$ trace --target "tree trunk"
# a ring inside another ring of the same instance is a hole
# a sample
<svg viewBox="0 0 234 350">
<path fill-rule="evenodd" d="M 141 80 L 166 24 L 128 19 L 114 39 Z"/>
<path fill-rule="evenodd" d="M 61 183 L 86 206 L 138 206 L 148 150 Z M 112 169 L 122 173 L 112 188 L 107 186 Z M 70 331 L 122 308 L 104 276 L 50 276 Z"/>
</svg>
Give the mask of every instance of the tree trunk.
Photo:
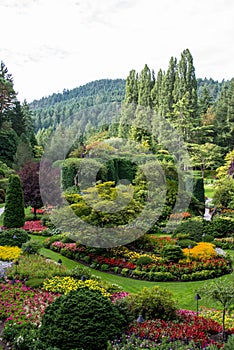
<svg viewBox="0 0 234 350">
<path fill-rule="evenodd" d="M 36 208 L 34 206 L 33 211 L 33 215 L 34 213 L 33 220 L 37 220 L 36 212 Z"/>
</svg>

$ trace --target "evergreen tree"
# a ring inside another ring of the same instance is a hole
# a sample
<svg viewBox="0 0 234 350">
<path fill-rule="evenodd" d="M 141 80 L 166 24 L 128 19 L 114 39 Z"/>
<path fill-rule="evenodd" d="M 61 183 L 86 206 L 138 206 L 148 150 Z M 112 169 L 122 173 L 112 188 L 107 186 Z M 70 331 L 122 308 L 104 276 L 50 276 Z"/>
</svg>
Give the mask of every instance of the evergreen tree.
<svg viewBox="0 0 234 350">
<path fill-rule="evenodd" d="M 147 67 L 146 63 L 143 69 L 140 74 L 139 78 L 138 89 L 138 105 L 145 107 L 152 107 L 151 93 L 152 85 L 152 77 L 151 72 L 148 66 Z"/>
<path fill-rule="evenodd" d="M 152 77 L 151 72 L 147 65 L 145 65 L 139 76 L 138 91 L 138 105 L 137 105 L 135 118 L 132 123 L 130 133 L 130 138 L 137 142 L 144 143 L 146 142 L 149 147 L 152 143 L 152 114 L 151 110 L 152 106 L 151 92 L 152 86 Z"/>
<path fill-rule="evenodd" d="M 135 111 L 138 101 L 138 75 L 135 70 L 131 70 L 128 77 L 127 76 L 126 85 L 125 99 L 122 105 L 121 113 L 118 131 L 118 136 L 122 138 L 128 138 L 132 123 L 135 117 Z"/>
<path fill-rule="evenodd" d="M 8 70 L 4 63 L 1 60 L 0 69 L 0 128 L 2 127 L 2 123 L 7 120 L 7 112 L 12 109 L 16 100 L 16 94 L 14 90 L 13 84 L 13 80 L 12 75 L 8 73 Z"/>
<path fill-rule="evenodd" d="M 24 201 L 23 192 L 19 176 L 14 174 L 13 174 L 9 176 L 9 181 L 6 194 L 5 209 L 4 214 L 3 225 L 8 228 L 19 228 L 23 226 L 25 221 L 24 205 Z"/>
<path fill-rule="evenodd" d="M 170 117 L 173 115 L 174 103 L 175 105 L 174 95 L 173 91 L 174 91 L 175 82 L 177 69 L 177 59 L 173 57 L 171 57 L 169 64 L 169 66 L 163 81 L 162 92 L 162 100 L 160 104 L 161 104 L 162 115 L 165 117 Z"/>
<path fill-rule="evenodd" d="M 216 103 L 214 113 L 215 113 L 214 124 L 214 143 L 222 147 L 227 151 L 227 135 L 229 130 L 228 129 L 227 117 L 228 111 L 228 105 L 229 87 L 227 83 L 226 82 L 223 86 L 220 96 Z"/>
<path fill-rule="evenodd" d="M 158 72 L 157 77 L 157 78 L 154 83 L 154 85 L 151 91 L 151 95 L 152 105 L 154 109 L 158 114 L 159 112 L 159 111 L 162 99 L 162 86 L 164 74 L 161 68 Z"/>
<path fill-rule="evenodd" d="M 131 70 L 128 77 L 127 76 L 126 83 L 125 102 L 128 103 L 138 104 L 138 75 L 135 70 Z"/>
<path fill-rule="evenodd" d="M 186 120 L 190 126 L 194 126 L 195 127 L 199 125 L 198 113 L 197 96 L 197 82 L 195 74 L 195 69 L 193 65 L 193 58 L 189 50 L 187 49 L 182 52 L 180 60 L 178 64 L 178 68 L 176 72 L 174 89 L 173 94 L 175 103 L 174 106 L 182 105 L 181 104 L 183 100 L 183 116 Z M 189 133 L 185 136 L 188 142 Z"/>
</svg>

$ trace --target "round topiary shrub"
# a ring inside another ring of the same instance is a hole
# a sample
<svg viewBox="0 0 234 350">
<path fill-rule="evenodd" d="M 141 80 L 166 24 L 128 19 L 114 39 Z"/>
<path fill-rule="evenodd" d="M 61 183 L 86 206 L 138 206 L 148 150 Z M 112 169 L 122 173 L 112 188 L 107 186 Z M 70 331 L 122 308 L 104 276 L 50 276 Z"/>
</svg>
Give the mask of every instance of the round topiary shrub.
<svg viewBox="0 0 234 350">
<path fill-rule="evenodd" d="M 192 248 L 197 245 L 197 242 L 194 241 L 189 239 L 180 239 L 182 240 L 178 240 L 177 243 L 182 249 L 184 248 L 188 248 L 189 245 Z"/>
<path fill-rule="evenodd" d="M 22 244 L 30 240 L 30 235 L 29 237 L 28 232 L 22 229 L 18 228 L 19 229 L 13 229 L 3 230 L 0 235 L 0 246 L 17 246 L 21 248 Z"/>
<path fill-rule="evenodd" d="M 145 320 L 150 319 L 158 318 L 166 320 L 170 320 L 175 318 L 176 314 L 177 306 L 172 293 L 166 289 L 155 286 L 156 287 L 147 288 L 145 287 L 140 291 L 138 293 L 129 295 L 124 299 L 128 302 L 129 308 L 129 313 L 136 319 L 141 314 Z"/>
<path fill-rule="evenodd" d="M 165 245 L 162 250 L 161 252 L 161 256 L 168 261 L 173 262 L 178 262 L 179 260 L 184 258 L 184 254 L 181 247 L 180 246 L 172 245 Z"/>
<path fill-rule="evenodd" d="M 116 306 L 107 298 L 103 296 L 101 292 L 83 288 L 71 292 L 58 298 L 51 304 L 47 307 L 43 316 L 39 334 L 40 340 L 47 346 L 57 346 L 62 350 L 70 350 L 74 349 L 79 350 L 105 350 L 107 347 L 107 342 L 116 336 L 120 336 L 125 324 L 124 318 L 120 313 Z"/>
<path fill-rule="evenodd" d="M 149 256 L 146 255 L 142 255 L 142 256 L 138 258 L 136 263 L 138 267 L 139 266 L 143 266 L 153 263 L 154 260 Z"/>
</svg>

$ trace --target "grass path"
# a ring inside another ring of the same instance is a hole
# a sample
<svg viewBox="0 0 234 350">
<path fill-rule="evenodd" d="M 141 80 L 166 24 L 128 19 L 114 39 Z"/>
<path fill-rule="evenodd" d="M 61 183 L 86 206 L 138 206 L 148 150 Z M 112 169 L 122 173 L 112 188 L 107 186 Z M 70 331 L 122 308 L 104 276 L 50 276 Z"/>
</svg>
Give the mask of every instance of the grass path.
<svg viewBox="0 0 234 350">
<path fill-rule="evenodd" d="M 205 284 L 210 284 L 213 280 L 200 281 L 188 282 L 153 282 L 133 279 L 115 275 L 93 269 L 90 269 L 93 275 L 100 277 L 100 278 L 113 284 L 117 284 L 121 287 L 126 291 L 131 293 L 135 293 L 139 291 L 144 287 L 152 287 L 156 285 L 169 290 L 173 293 L 175 297 L 178 301 L 179 307 L 185 309 L 196 310 L 196 303 L 195 296 L 197 289 Z M 83 266 L 82 264 L 73 261 L 65 257 L 58 253 L 52 251 L 48 249 L 42 248 L 40 252 L 45 257 L 58 261 L 58 259 L 62 259 L 62 262 L 69 270 L 78 265 Z M 204 299 L 199 302 L 199 306 L 214 307 L 219 309 L 221 305 L 219 305 Z M 230 281 L 234 279 L 234 272 L 230 275 L 223 276 L 218 279 L 226 279 Z M 233 260 L 234 262 L 234 252 L 230 251 Z M 36 236 L 36 239 L 42 241 L 42 237 Z"/>
</svg>

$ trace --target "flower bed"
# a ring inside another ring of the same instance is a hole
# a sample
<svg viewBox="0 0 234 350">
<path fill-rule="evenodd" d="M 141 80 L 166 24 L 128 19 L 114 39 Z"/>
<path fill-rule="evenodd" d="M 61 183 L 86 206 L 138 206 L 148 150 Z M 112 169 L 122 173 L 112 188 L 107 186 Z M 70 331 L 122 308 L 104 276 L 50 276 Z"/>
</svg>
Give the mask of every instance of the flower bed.
<svg viewBox="0 0 234 350">
<path fill-rule="evenodd" d="M 43 315 L 45 308 L 57 298 L 61 294 L 57 294 L 45 291 L 39 290 L 35 290 L 25 286 L 21 281 L 15 281 L 17 282 L 13 285 L 10 283 L 0 285 L 0 319 L 3 320 L 15 322 L 20 324 L 30 322 L 37 325 L 40 325 L 42 315 Z"/>
<path fill-rule="evenodd" d="M 0 246 L 0 260 L 7 261 L 11 261 L 17 259 L 21 253 L 21 249 L 19 247 L 15 246 Z"/>
<path fill-rule="evenodd" d="M 158 343 L 165 337 L 171 341 L 180 340 L 187 344 L 192 341 L 199 345 L 203 348 L 211 344 L 217 343 L 211 338 L 222 333 L 222 326 L 214 320 L 208 319 L 194 315 L 190 313 L 186 314 L 184 311 L 180 322 L 170 321 L 166 321 L 158 319 L 152 320 L 148 320 L 140 324 L 135 322 L 131 325 L 127 331 L 128 335 L 134 334 L 143 339 L 149 339 L 157 343 Z M 229 333 L 234 334 L 234 330 L 230 330 Z"/>
<path fill-rule="evenodd" d="M 26 221 L 23 227 L 20 227 L 23 229 L 27 231 L 29 231 L 33 233 L 34 232 L 39 232 L 43 231 L 47 229 L 48 228 L 42 225 L 40 220 L 36 220 L 34 221 Z"/>
<path fill-rule="evenodd" d="M 231 272 L 231 269 L 229 261 L 215 252 L 214 246 L 209 243 L 199 243 L 194 251 L 194 260 L 192 260 L 192 253 L 185 259 L 178 262 L 167 262 L 163 259 L 153 254 L 140 253 L 131 251 L 125 247 L 119 247 L 104 251 L 103 255 L 99 255 L 95 254 L 95 250 L 75 243 L 64 243 L 60 241 L 56 241 L 51 244 L 51 249 L 59 252 L 69 258 L 88 264 L 93 268 L 118 274 L 128 277 L 153 281 L 188 281 L 208 279 L 218 277 Z M 151 263 L 143 265 L 137 263 L 141 257 L 150 257 Z M 166 239 L 166 242 L 170 242 L 170 239 Z"/>
</svg>

